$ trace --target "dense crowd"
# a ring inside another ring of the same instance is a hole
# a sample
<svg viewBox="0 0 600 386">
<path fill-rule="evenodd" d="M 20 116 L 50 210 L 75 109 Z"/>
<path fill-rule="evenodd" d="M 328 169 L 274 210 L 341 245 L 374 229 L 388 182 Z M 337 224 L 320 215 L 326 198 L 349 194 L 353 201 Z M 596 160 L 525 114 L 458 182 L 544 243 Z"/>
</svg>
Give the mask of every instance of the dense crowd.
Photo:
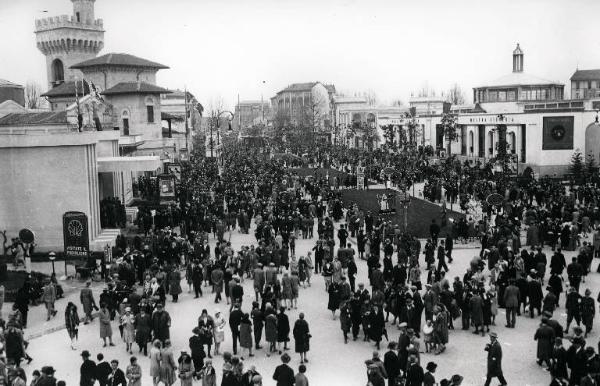
<svg viewBox="0 0 600 386">
<path fill-rule="evenodd" d="M 246 363 L 261 349 L 269 356 L 279 356 L 281 363 L 271 377 L 280 385 L 308 385 L 307 373 L 311 334 L 307 315 L 301 312 L 292 324 L 287 311 L 298 308 L 298 299 L 317 274 L 323 277 L 327 300 L 322 303 L 339 322 L 342 340 L 372 342 L 376 351 L 365 363 L 369 385 L 435 385 L 436 362 L 421 363 L 421 353 L 433 353 L 442 359 L 456 326 L 482 336 L 488 335 L 486 386 L 494 376 L 503 384 L 502 351 L 496 326 L 499 309 L 506 309 L 506 328 L 517 327 L 517 316 L 541 319 L 535 335 L 538 364 L 549 369 L 552 385 L 593 385 L 600 381 L 600 361 L 595 346 L 586 342 L 593 326 L 596 300 L 583 284 L 600 249 L 598 193 L 595 183 L 565 187 L 551 179 L 533 180 L 525 186 L 513 185 L 503 193 L 504 204 L 483 206 L 480 221 L 467 216 L 455 222 L 432 218 L 427 240 L 421 240 L 385 218 L 352 205 L 344 205 L 337 185 L 321 176 L 299 177 L 284 161 L 258 149 L 233 146 L 223 156 L 223 165 L 204 158 L 193 159 L 191 170 L 183 170 L 178 209 L 165 209 L 149 218 L 150 209 L 142 209 L 138 223 L 140 231 L 133 237 L 119 237 L 112 261 L 103 274 L 107 285 L 96 300 L 89 280 L 81 291 L 78 305 L 69 301 L 63 314 L 72 350 L 78 350 L 79 325 L 97 323 L 103 348 L 119 344 L 131 357 L 128 364 L 104 360 L 104 352 L 81 351 L 80 385 L 139 385 L 149 376 L 154 383 L 192 385 L 195 379 L 206 385 L 242 386 L 263 384 L 260 369 Z M 27 310 L 34 298 L 46 304 L 48 320 L 58 316 L 54 305 L 63 290 L 54 277 L 41 284 L 29 279 L 19 291 L 14 306 L 2 324 L 3 372 L 5 385 L 21 385 L 27 378 L 20 364 L 24 359 L 30 362 L 23 331 L 27 326 Z M 168 300 L 176 304 L 186 287 L 196 298 L 210 296 L 216 305 L 224 301 L 227 311 L 203 309 L 190 333 L 189 344 L 178 357 L 171 341 L 172 316 L 164 309 Z M 324 146 L 317 149 L 295 148 L 311 165 L 330 166 L 352 173 L 365 161 L 363 153 Z M 481 243 L 463 276 L 447 277 L 456 243 Z M 467 172 L 456 193 L 480 199 L 499 189 L 491 182 L 479 186 L 468 177 L 484 171 Z M 426 197 L 433 200 L 444 192 L 451 201 L 454 194 L 443 181 L 433 189 L 434 173 L 424 163 L 417 178 L 426 179 Z M 34 385 L 57 385 L 54 367 L 44 366 L 33 374 Z M 231 240 L 232 233 L 252 234 L 257 241 L 234 250 Z M 295 252 L 298 239 L 312 239 L 315 245 L 307 254 Z M 389 152 L 373 151 L 374 162 L 383 166 L 391 162 Z M 292 338 L 301 363 L 296 372 L 289 364 Z M 567 317 L 563 324 L 555 312 L 564 294 Z M 368 283 L 357 281 L 358 264 L 366 264 Z M 446 385 L 461 385 L 463 376 L 456 374 L 439 382 Z M 232 333 L 231 352 L 223 348 L 226 328 Z M 142 369 L 135 356 L 149 356 L 150 368 Z M 223 369 L 213 368 L 212 356 L 223 355 Z M 252 280 L 251 305 L 242 283 Z M 382 359 L 379 353 L 384 337 L 389 342 Z M 113 326 L 117 326 L 121 344 L 113 335 Z M 575 252 L 568 263 L 563 251 Z M 546 256 L 544 246 L 552 248 L 553 256 Z M 400 334 L 392 337 L 392 325 Z"/>
</svg>

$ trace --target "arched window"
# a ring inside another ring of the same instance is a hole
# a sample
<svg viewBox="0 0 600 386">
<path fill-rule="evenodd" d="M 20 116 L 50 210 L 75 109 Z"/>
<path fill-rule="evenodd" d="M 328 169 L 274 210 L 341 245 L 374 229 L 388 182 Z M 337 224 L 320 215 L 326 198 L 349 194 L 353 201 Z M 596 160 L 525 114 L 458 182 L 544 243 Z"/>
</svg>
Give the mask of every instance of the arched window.
<svg viewBox="0 0 600 386">
<path fill-rule="evenodd" d="M 123 130 L 123 135 L 125 136 L 129 136 L 129 113 L 127 110 L 123 110 L 122 114 L 121 114 Z"/>
<path fill-rule="evenodd" d="M 469 131 L 468 143 L 469 149 L 469 154 L 472 155 L 474 151 L 474 135 L 473 131 Z"/>
<path fill-rule="evenodd" d="M 55 59 L 52 63 L 52 84 L 57 85 L 63 82 L 64 82 L 64 67 L 62 61 L 59 59 Z"/>
<path fill-rule="evenodd" d="M 149 123 L 153 123 L 155 122 L 154 115 L 154 102 L 153 98 L 149 96 L 149 97 L 146 98 L 147 118 L 147 122 Z"/>
</svg>

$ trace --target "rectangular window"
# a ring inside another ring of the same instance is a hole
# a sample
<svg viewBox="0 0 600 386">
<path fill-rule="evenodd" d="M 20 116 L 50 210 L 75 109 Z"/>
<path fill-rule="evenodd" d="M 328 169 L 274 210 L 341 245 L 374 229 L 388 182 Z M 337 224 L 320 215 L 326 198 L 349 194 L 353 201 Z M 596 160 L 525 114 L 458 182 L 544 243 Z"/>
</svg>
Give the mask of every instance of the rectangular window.
<svg viewBox="0 0 600 386">
<path fill-rule="evenodd" d="M 80 13 L 78 12 L 76 12 L 76 18 L 78 23 L 81 22 L 80 17 Z"/>
<path fill-rule="evenodd" d="M 498 100 L 499 102 L 503 102 L 506 101 L 506 91 L 499 91 L 498 94 Z"/>
<path fill-rule="evenodd" d="M 154 123 L 154 107 L 152 106 L 147 106 L 147 122 L 150 123 Z"/>
<path fill-rule="evenodd" d="M 507 101 L 511 101 L 511 102 L 516 100 L 516 92 L 514 91 L 508 91 L 507 94 Z"/>
<path fill-rule="evenodd" d="M 129 122 L 128 118 L 123 118 L 123 135 L 125 136 L 129 136 Z"/>
</svg>

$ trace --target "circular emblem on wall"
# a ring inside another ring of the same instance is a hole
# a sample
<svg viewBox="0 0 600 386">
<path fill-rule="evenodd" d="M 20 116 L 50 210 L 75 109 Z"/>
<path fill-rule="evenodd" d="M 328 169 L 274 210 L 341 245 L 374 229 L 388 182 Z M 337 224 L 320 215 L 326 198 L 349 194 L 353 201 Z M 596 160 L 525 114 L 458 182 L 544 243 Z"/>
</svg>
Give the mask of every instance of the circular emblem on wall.
<svg viewBox="0 0 600 386">
<path fill-rule="evenodd" d="M 564 127 L 560 125 L 557 125 L 552 128 L 551 133 L 552 138 L 556 140 L 561 140 L 564 138 L 566 131 Z"/>
<path fill-rule="evenodd" d="M 70 235 L 70 236 L 79 237 L 82 235 L 83 231 L 83 227 L 82 223 L 78 220 L 71 220 L 68 225 L 68 231 Z"/>
</svg>

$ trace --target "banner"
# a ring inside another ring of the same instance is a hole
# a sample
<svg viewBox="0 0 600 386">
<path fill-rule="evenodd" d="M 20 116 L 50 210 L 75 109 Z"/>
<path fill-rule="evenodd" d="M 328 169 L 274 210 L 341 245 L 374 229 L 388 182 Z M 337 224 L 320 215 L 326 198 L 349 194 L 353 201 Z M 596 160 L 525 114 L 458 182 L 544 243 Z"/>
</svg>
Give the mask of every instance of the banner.
<svg viewBox="0 0 600 386">
<path fill-rule="evenodd" d="M 159 185 L 160 199 L 161 204 L 166 203 L 175 202 L 175 176 L 171 174 L 167 175 L 163 174 L 158 176 Z"/>
<path fill-rule="evenodd" d="M 66 212 L 63 216 L 63 226 L 64 248 L 64 252 L 67 259 L 70 258 L 75 259 L 87 258 L 89 254 L 89 243 L 88 218 L 86 214 L 82 212 Z"/>
<path fill-rule="evenodd" d="M 542 150 L 573 150 L 574 132 L 574 116 L 557 116 L 555 117 L 543 117 L 543 143 Z"/>
</svg>

